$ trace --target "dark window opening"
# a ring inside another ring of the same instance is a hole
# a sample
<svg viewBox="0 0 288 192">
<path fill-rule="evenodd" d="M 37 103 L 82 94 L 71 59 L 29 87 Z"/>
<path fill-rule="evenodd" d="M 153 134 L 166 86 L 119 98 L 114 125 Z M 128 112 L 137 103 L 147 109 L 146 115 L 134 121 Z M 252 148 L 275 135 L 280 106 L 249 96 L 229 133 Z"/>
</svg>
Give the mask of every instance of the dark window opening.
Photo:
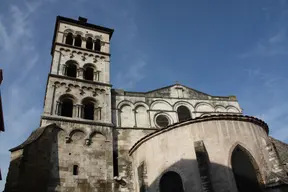
<svg viewBox="0 0 288 192">
<path fill-rule="evenodd" d="M 77 35 L 75 39 L 75 41 L 74 45 L 78 47 L 81 47 L 82 43 L 82 39 L 81 35 Z"/>
<path fill-rule="evenodd" d="M 169 171 L 162 176 L 160 180 L 160 192 L 184 192 L 183 187 L 183 185 L 181 177 L 175 172 Z"/>
<path fill-rule="evenodd" d="M 86 41 L 86 47 L 87 49 L 91 49 L 92 50 L 93 49 L 93 45 L 92 38 L 90 37 L 88 37 Z"/>
<path fill-rule="evenodd" d="M 62 101 L 61 110 L 61 114 L 59 115 L 67 117 L 72 117 L 73 113 L 73 101 L 70 99 L 65 99 Z"/>
<path fill-rule="evenodd" d="M 91 80 L 91 82 L 94 78 L 94 69 L 91 67 L 87 67 L 85 70 L 84 78 L 87 80 Z"/>
<path fill-rule="evenodd" d="M 75 77 L 76 79 L 77 73 L 77 66 L 74 64 L 70 64 L 72 63 L 68 64 L 67 68 L 66 75 L 70 77 Z"/>
<path fill-rule="evenodd" d="M 164 115 L 160 115 L 158 116 L 157 116 L 156 120 L 156 124 L 161 128 L 167 127 L 169 124 L 169 119 Z"/>
<path fill-rule="evenodd" d="M 101 43 L 99 39 L 97 39 L 94 44 L 95 44 L 94 47 L 95 52 L 96 51 L 100 51 L 101 49 Z"/>
<path fill-rule="evenodd" d="M 84 104 L 84 119 L 93 120 L 94 120 L 94 103 L 90 102 L 88 102 Z"/>
<path fill-rule="evenodd" d="M 73 165 L 73 175 L 78 175 L 79 173 L 79 166 L 77 165 Z"/>
<path fill-rule="evenodd" d="M 254 166 L 251 161 L 253 161 L 252 157 L 247 154 L 246 150 L 241 148 L 240 145 L 233 150 L 231 162 L 232 164 L 232 169 L 238 190 L 240 192 L 246 192 L 248 191 L 259 192 L 261 191 L 258 180 L 256 171 Z"/>
<path fill-rule="evenodd" d="M 73 45 L 73 37 L 72 33 L 68 33 L 66 37 L 66 42 L 65 43 L 69 45 Z"/>
<path fill-rule="evenodd" d="M 177 108 L 177 112 L 179 121 L 180 122 L 186 121 L 192 118 L 191 117 L 190 111 L 187 107 L 183 106 L 181 106 Z"/>
</svg>

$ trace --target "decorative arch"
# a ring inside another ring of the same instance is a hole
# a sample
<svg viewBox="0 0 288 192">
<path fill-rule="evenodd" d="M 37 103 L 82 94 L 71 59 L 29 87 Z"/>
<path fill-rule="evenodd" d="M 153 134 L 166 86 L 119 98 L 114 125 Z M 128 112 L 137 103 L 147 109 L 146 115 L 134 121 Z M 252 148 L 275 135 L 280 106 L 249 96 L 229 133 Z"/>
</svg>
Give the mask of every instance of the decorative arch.
<svg viewBox="0 0 288 192">
<path fill-rule="evenodd" d="M 123 105 L 127 105 L 131 106 L 132 109 L 134 109 L 134 105 L 131 101 L 127 100 L 125 100 L 121 101 L 117 106 L 117 109 L 121 109 Z"/>
<path fill-rule="evenodd" d="M 65 40 L 65 44 L 72 45 L 73 45 L 74 37 L 73 39 L 73 34 L 72 30 L 68 32 L 67 32 Z"/>
<path fill-rule="evenodd" d="M 173 110 L 173 106 L 168 102 L 164 100 L 157 100 L 153 101 L 150 105 L 150 109 L 159 110 L 171 110 L 171 111 Z"/>
<path fill-rule="evenodd" d="M 69 137 L 71 141 L 71 142 L 78 143 L 83 143 L 86 135 L 86 132 L 80 129 L 75 129 L 73 130 L 69 133 Z"/>
<path fill-rule="evenodd" d="M 128 102 L 123 102 L 120 106 L 119 110 L 120 124 L 123 127 L 134 127 L 135 125 L 135 116 L 134 112 L 133 103 L 132 105 Z"/>
<path fill-rule="evenodd" d="M 83 36 L 84 33 L 81 31 L 75 31 L 75 34 L 78 35 Z"/>
<path fill-rule="evenodd" d="M 182 105 L 177 108 L 178 121 L 181 122 L 186 121 L 190 119 L 192 119 L 191 110 L 190 112 L 189 108 L 184 105 Z"/>
<path fill-rule="evenodd" d="M 157 183 L 156 181 L 157 187 L 157 191 L 160 192 L 170 192 L 169 190 L 167 191 L 166 191 L 162 189 L 161 188 L 161 179 L 167 174 L 172 172 L 177 174 L 180 177 L 182 185 L 182 188 L 180 188 L 180 191 L 176 189 L 176 190 L 172 191 L 174 190 L 170 191 L 173 192 L 175 191 L 180 192 L 184 192 L 185 190 L 185 185 L 186 181 L 185 174 L 179 169 L 175 167 L 170 167 L 170 168 L 166 170 L 157 178 Z M 174 182 L 173 182 L 170 184 L 174 184 Z M 174 188 L 170 188 L 172 189 Z"/>
<path fill-rule="evenodd" d="M 76 78 L 77 76 L 77 71 L 79 64 L 74 60 L 68 60 L 65 64 L 63 70 L 64 73 L 63 74 L 67 76 Z"/>
<path fill-rule="evenodd" d="M 240 113 L 240 111 L 234 106 L 229 105 L 229 106 L 226 107 L 227 112 L 238 113 Z"/>
<path fill-rule="evenodd" d="M 195 106 L 195 110 L 198 112 L 214 112 L 215 110 L 213 106 L 209 103 L 203 102 L 199 102 L 201 103 L 197 103 Z"/>
<path fill-rule="evenodd" d="M 74 41 L 74 46 L 81 47 L 82 45 L 82 38 L 81 34 L 77 34 Z"/>
<path fill-rule="evenodd" d="M 144 102 L 140 101 L 134 103 L 134 107 L 136 110 L 137 106 L 142 106 L 146 108 L 148 110 L 149 110 L 149 106 Z"/>
<path fill-rule="evenodd" d="M 76 98 L 73 96 L 69 94 L 63 94 L 65 95 L 61 95 L 58 100 L 56 106 L 56 110 L 58 115 L 66 117 L 73 117 L 73 113 L 74 105 L 76 102 Z"/>
<path fill-rule="evenodd" d="M 101 40 L 100 39 L 96 39 L 94 43 L 94 49 L 95 51 L 99 51 L 100 53 L 101 49 Z"/>
<path fill-rule="evenodd" d="M 243 147 L 244 145 L 237 143 L 235 143 L 231 149 L 230 149 L 228 162 L 234 176 L 235 183 L 239 192 L 253 191 L 258 192 L 262 192 L 261 188 L 263 184 L 263 181 L 261 173 L 256 161 L 247 148 Z"/>
<path fill-rule="evenodd" d="M 101 110 L 99 114 L 98 102 L 93 98 L 91 97 L 86 97 L 81 101 L 82 107 L 82 117 L 83 119 L 92 120 L 97 120 L 101 119 Z"/>
<path fill-rule="evenodd" d="M 88 36 L 90 37 L 87 37 L 86 42 L 86 48 L 92 50 L 93 48 L 93 41 L 92 37 Z"/>
<path fill-rule="evenodd" d="M 223 113 L 227 112 L 226 108 L 225 107 L 221 105 L 217 105 L 216 107 L 215 105 L 215 112 L 222 112 L 220 113 L 225 112 Z"/>
<path fill-rule="evenodd" d="M 107 139 L 106 133 L 105 135 L 103 132 L 96 130 L 92 131 L 89 135 L 89 139 L 91 139 L 96 135 L 98 134 L 103 136 L 105 139 L 106 141 Z"/>
<path fill-rule="evenodd" d="M 92 81 L 94 80 L 94 76 L 96 69 L 95 65 L 91 64 L 92 63 L 88 63 L 84 65 L 83 68 L 84 69 L 83 73 L 84 71 L 83 75 L 84 79 Z"/>
<path fill-rule="evenodd" d="M 184 101 L 176 101 L 178 102 L 174 103 L 173 108 L 174 112 L 175 110 L 176 112 L 178 107 L 184 105 L 182 106 L 186 106 L 192 113 L 194 111 L 194 107 L 191 103 Z"/>
<path fill-rule="evenodd" d="M 81 132 L 85 134 L 86 136 L 87 134 L 86 130 L 80 128 L 76 128 L 76 129 L 71 130 L 68 135 L 70 137 L 77 132 Z"/>
<path fill-rule="evenodd" d="M 136 126 L 139 127 L 150 127 L 148 112 L 147 110 L 149 109 L 148 106 L 149 105 L 145 105 L 142 103 L 138 103 L 136 104 L 135 105 L 135 110 L 134 108 L 135 114 Z"/>
<path fill-rule="evenodd" d="M 70 33 L 74 34 L 74 30 L 70 29 L 65 29 L 64 31 L 64 35 L 68 35 L 66 34 Z"/>
</svg>

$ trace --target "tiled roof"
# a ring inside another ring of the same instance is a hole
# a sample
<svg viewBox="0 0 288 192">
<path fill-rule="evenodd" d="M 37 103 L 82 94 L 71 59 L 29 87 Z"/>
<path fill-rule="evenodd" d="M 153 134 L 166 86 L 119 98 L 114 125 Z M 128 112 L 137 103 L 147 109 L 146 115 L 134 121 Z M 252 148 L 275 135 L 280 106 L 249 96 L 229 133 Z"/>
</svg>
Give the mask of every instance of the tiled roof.
<svg viewBox="0 0 288 192">
<path fill-rule="evenodd" d="M 287 144 L 272 137 L 270 137 L 270 139 L 273 143 L 275 147 L 280 160 L 282 164 L 288 164 L 288 144 Z"/>
</svg>

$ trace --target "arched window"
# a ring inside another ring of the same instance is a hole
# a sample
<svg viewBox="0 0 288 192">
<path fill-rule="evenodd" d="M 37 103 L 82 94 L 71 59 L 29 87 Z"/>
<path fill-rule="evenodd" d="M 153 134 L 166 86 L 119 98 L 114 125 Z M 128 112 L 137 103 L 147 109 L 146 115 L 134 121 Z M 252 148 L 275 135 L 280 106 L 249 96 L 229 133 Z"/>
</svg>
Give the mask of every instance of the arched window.
<svg viewBox="0 0 288 192">
<path fill-rule="evenodd" d="M 74 45 L 78 47 L 81 47 L 82 43 L 82 39 L 81 35 L 77 35 L 75 39 L 75 41 Z"/>
<path fill-rule="evenodd" d="M 84 75 L 84 79 L 93 81 L 94 79 L 94 69 L 91 67 L 89 66 L 85 68 Z"/>
<path fill-rule="evenodd" d="M 73 165 L 73 175 L 78 175 L 79 173 L 79 166 L 77 165 Z"/>
<path fill-rule="evenodd" d="M 187 107 L 183 106 L 181 106 L 177 108 L 177 111 L 179 122 L 181 122 L 191 119 L 191 116 L 190 111 Z"/>
<path fill-rule="evenodd" d="M 82 117 L 85 119 L 92 120 L 96 119 L 98 114 L 97 113 L 98 111 L 96 109 L 96 101 L 92 99 L 86 98 L 88 99 L 84 99 L 82 103 L 83 105 L 83 112 Z"/>
<path fill-rule="evenodd" d="M 73 45 L 73 34 L 72 33 L 68 33 L 66 37 L 66 39 L 65 43 L 69 45 Z"/>
<path fill-rule="evenodd" d="M 184 192 L 182 180 L 180 176 L 180 175 L 175 172 L 171 171 L 170 171 L 168 172 L 167 172 L 161 177 L 160 182 L 160 192 Z"/>
<path fill-rule="evenodd" d="M 73 103 L 72 99 L 68 98 L 63 98 L 65 99 L 61 100 L 60 109 L 59 107 L 60 113 L 60 115 L 63 116 L 68 117 L 72 117 L 73 115 Z"/>
<path fill-rule="evenodd" d="M 86 47 L 87 49 L 91 49 L 92 51 L 93 47 L 93 42 L 91 37 L 88 37 L 86 41 Z"/>
<path fill-rule="evenodd" d="M 97 39 L 94 44 L 94 50 L 97 51 L 101 51 L 101 43 L 99 39 Z"/>
<path fill-rule="evenodd" d="M 234 150 L 232 153 L 231 161 L 232 167 L 232 169 L 238 190 L 238 192 L 248 192 L 246 191 L 260 192 L 261 190 L 259 185 L 257 172 L 259 172 L 255 170 L 259 168 L 254 167 L 257 166 L 254 159 L 253 158 L 244 148 L 238 145 Z"/>
<path fill-rule="evenodd" d="M 68 61 L 66 64 L 66 75 L 70 77 L 75 77 L 76 79 L 77 73 L 77 67 L 75 63 L 71 61 Z"/>
</svg>

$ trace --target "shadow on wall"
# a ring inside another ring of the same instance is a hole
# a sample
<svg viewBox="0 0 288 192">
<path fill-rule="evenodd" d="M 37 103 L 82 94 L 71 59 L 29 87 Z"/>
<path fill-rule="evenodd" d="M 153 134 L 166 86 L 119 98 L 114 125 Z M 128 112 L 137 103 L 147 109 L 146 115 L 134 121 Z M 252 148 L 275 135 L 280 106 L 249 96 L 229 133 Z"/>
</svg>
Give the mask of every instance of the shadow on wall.
<svg viewBox="0 0 288 192">
<path fill-rule="evenodd" d="M 219 164 L 211 163 L 209 169 L 201 168 L 201 166 L 197 169 L 189 169 L 194 167 L 198 168 L 198 162 L 195 160 L 190 160 L 182 159 L 168 168 L 157 176 L 150 186 L 145 185 L 145 167 L 141 178 L 141 173 L 139 176 L 140 167 L 138 167 L 138 181 L 140 192 L 150 191 L 153 192 L 191 192 L 195 191 L 196 192 L 200 191 L 207 192 L 237 192 L 237 187 L 239 192 L 259 192 L 264 191 L 263 186 L 255 179 L 256 173 L 251 177 L 251 175 L 244 175 L 249 173 L 249 169 L 245 174 L 245 170 L 243 170 L 243 174 L 233 174 L 233 171 L 229 168 Z M 237 165 L 237 169 L 241 168 L 241 165 Z M 235 183 L 234 177 L 236 181 Z"/>
<path fill-rule="evenodd" d="M 197 191 L 209 192 L 238 192 L 260 192 L 264 191 L 271 192 L 281 192 L 288 191 L 287 185 L 276 188 L 265 188 L 263 180 L 260 174 L 259 169 L 250 155 L 240 145 L 235 147 L 231 157 L 231 168 L 218 164 L 209 161 L 208 153 L 204 150 L 197 150 L 197 147 L 195 148 L 196 156 L 195 160 L 182 159 L 177 162 L 158 175 L 156 177 L 150 185 L 147 185 L 148 182 L 147 177 L 147 168 L 144 162 L 137 167 L 138 187 L 140 192 L 150 191 L 153 192 L 189 192 Z"/>
<path fill-rule="evenodd" d="M 43 191 L 56 191 L 57 186 L 60 185 L 59 173 L 58 142 L 58 133 L 63 131 L 59 128 L 51 127 L 43 127 L 34 131 L 30 136 L 24 143 L 17 147 L 11 150 L 11 160 L 8 173 L 4 192 L 14 192 Z M 41 138 L 34 141 L 32 146 L 28 144 L 35 139 L 36 136 Z"/>
</svg>

